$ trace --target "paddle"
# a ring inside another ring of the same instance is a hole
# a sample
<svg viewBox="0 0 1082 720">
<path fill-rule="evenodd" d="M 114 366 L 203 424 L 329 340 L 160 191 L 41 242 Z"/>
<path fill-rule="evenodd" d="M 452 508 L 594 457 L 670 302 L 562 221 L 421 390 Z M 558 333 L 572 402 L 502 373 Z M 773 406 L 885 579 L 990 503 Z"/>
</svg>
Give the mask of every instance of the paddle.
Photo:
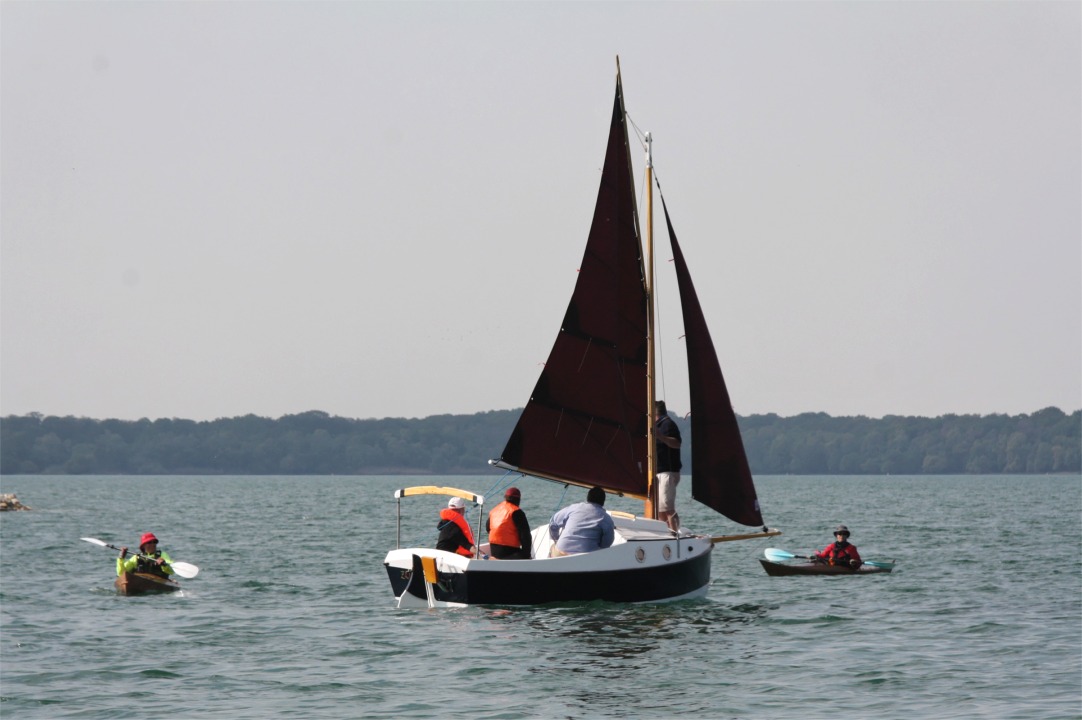
<svg viewBox="0 0 1082 720">
<path fill-rule="evenodd" d="M 192 564 L 183 562 L 173 562 L 168 564 L 173 570 L 175 574 L 182 578 L 189 579 L 196 577 L 201 569 Z M 121 548 L 103 541 L 95 538 L 83 537 L 81 540 L 100 546 L 114 549 L 119 551 Z M 136 553 L 132 554 L 150 560 L 155 560 L 148 556 Z"/>
<path fill-rule="evenodd" d="M 763 551 L 767 559 L 773 562 L 781 562 L 787 560 L 799 558 L 803 559 L 822 560 L 814 556 L 798 555 L 776 548 L 767 548 Z M 863 563 L 872 567 L 887 568 L 893 568 L 895 562 L 864 560 Z"/>
</svg>

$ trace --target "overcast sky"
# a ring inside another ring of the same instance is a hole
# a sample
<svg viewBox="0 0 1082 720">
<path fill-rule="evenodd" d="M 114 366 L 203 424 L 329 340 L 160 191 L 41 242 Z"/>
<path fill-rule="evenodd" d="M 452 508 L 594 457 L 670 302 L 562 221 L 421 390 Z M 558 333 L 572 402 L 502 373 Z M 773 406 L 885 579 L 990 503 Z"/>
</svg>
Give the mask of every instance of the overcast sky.
<svg viewBox="0 0 1082 720">
<path fill-rule="evenodd" d="M 348 417 L 421 417 L 523 406 L 554 340 L 576 277 L 596 198 L 619 54 L 630 119 L 654 134 L 657 169 L 738 413 L 865 415 L 1020 414 L 1055 405 L 1068 412 L 1082 407 L 1082 8 L 1079 2 L 538 2 L 7 2 L 0 3 L 0 234 L 0 412 L 123 418 L 268 416 L 317 410 Z M 680 415 L 688 409 L 676 298 L 666 242 L 658 257 L 664 377 L 659 392 Z"/>
</svg>

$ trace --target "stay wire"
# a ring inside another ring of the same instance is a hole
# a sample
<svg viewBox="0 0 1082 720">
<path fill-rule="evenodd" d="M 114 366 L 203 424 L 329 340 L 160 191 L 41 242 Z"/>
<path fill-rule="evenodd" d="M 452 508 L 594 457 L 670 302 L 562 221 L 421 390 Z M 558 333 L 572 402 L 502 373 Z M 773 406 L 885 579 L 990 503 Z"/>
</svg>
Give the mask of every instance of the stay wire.
<svg viewBox="0 0 1082 720">
<path fill-rule="evenodd" d="M 656 378 L 660 385 L 660 399 L 665 399 L 667 395 L 665 379 L 664 344 L 657 341 L 662 336 L 661 329 L 662 322 L 661 318 L 662 312 L 661 295 L 657 280 L 659 276 L 655 252 L 652 258 L 654 283 L 652 289 L 655 307 L 654 338 L 657 360 L 657 367 Z M 644 133 L 633 120 L 630 114 L 625 109 L 625 114 L 629 125 L 631 126 L 644 154 L 648 151 Z M 646 190 L 645 169 L 643 170 L 644 180 L 639 191 L 638 206 L 642 207 Z M 654 181 L 658 189 L 659 197 L 663 198 L 656 168 L 653 173 Z M 653 413 L 652 409 L 648 412 Z"/>
</svg>

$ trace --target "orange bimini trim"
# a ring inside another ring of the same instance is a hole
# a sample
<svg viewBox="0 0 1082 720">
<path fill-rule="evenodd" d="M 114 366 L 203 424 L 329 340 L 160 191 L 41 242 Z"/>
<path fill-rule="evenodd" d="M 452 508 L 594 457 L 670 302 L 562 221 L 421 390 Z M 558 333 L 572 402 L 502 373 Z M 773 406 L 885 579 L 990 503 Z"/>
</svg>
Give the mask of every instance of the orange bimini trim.
<svg viewBox="0 0 1082 720">
<path fill-rule="evenodd" d="M 507 500 L 498 505 L 489 513 L 489 543 L 511 547 L 521 547 L 522 543 L 514 523 L 511 518 L 512 514 L 521 508 Z"/>
<path fill-rule="evenodd" d="M 473 537 L 471 529 L 465 518 L 461 513 L 449 508 L 445 508 L 439 512 L 442 520 L 454 522 L 458 526 L 465 536 L 470 547 L 476 544 Z M 464 548 L 460 546 L 455 553 L 468 557 L 472 557 L 469 547 Z"/>
</svg>

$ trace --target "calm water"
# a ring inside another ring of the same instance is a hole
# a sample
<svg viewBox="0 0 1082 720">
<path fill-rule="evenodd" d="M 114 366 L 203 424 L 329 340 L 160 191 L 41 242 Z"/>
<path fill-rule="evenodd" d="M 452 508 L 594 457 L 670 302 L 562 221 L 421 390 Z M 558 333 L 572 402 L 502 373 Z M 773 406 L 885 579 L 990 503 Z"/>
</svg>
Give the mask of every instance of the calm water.
<svg viewBox="0 0 1082 720">
<path fill-rule="evenodd" d="M 0 483 L 34 511 L 0 515 L 0 714 L 5 718 L 663 718 L 1081 718 L 1082 705 L 1082 480 L 1078 477 L 766 477 L 756 480 L 768 522 L 785 530 L 781 538 L 718 544 L 708 599 L 655 606 L 589 604 L 548 607 L 394 611 L 381 559 L 395 541 L 395 487 L 441 483 L 489 493 L 495 478 L 165 478 L 16 476 Z M 132 546 L 146 529 L 155 531 L 175 560 L 198 564 L 203 571 L 177 595 L 123 598 L 112 591 L 114 552 L 79 541 L 83 535 Z M 825 545 L 838 522 L 846 522 L 865 558 L 899 559 L 895 573 L 857 578 L 767 577 L 755 560 L 768 545 L 799 553 Z M 416 498 L 403 501 L 403 543 L 432 542 L 436 499 Z M 561 503 L 560 487 L 523 481 L 524 508 L 536 527 Z M 679 505 L 686 525 L 701 531 L 738 532 L 742 529 L 691 502 L 684 482 Z M 573 487 L 561 502 L 579 501 L 584 492 Z M 635 511 L 636 505 L 615 500 L 609 507 Z"/>
</svg>

